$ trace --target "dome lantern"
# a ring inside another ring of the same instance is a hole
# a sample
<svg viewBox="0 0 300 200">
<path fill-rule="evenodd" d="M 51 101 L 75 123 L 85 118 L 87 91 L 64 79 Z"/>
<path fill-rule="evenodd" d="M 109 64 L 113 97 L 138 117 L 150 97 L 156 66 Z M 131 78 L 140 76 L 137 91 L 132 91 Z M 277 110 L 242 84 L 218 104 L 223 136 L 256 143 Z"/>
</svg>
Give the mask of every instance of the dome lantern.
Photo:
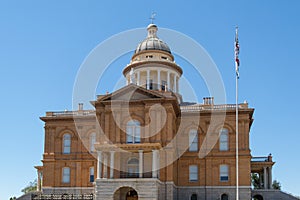
<svg viewBox="0 0 300 200">
<path fill-rule="evenodd" d="M 154 24 L 149 24 L 147 28 L 148 32 L 148 38 L 153 37 L 157 37 L 156 34 L 158 29 L 156 25 Z"/>
</svg>

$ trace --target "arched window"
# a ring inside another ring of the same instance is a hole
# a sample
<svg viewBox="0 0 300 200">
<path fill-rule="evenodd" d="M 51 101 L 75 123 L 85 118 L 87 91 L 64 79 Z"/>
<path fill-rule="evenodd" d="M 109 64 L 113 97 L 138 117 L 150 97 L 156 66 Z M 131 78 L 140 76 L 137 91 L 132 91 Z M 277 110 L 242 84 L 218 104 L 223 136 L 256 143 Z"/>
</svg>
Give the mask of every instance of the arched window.
<svg viewBox="0 0 300 200">
<path fill-rule="evenodd" d="M 71 135 L 67 133 L 68 134 L 64 134 L 63 139 L 63 153 L 66 154 L 70 154 L 71 150 Z"/>
<path fill-rule="evenodd" d="M 229 180 L 229 169 L 228 165 L 220 165 L 220 181 L 225 182 Z"/>
<path fill-rule="evenodd" d="M 189 151 L 198 151 L 198 134 L 196 129 L 191 129 L 189 132 Z"/>
<path fill-rule="evenodd" d="M 197 200 L 197 194 L 192 194 L 190 200 Z"/>
<path fill-rule="evenodd" d="M 129 143 L 139 143 L 141 142 L 140 135 L 140 122 L 136 120 L 132 120 L 127 123 L 126 131 L 127 135 L 126 142 Z"/>
<path fill-rule="evenodd" d="M 62 171 L 62 182 L 65 183 L 70 183 L 70 168 L 68 167 L 64 167 Z"/>
<path fill-rule="evenodd" d="M 95 152 L 95 146 L 94 145 L 96 141 L 96 132 L 95 134 L 94 132 L 90 134 L 90 140 L 89 138 L 90 144 L 90 150 L 91 152 Z"/>
<path fill-rule="evenodd" d="M 229 198 L 227 194 L 222 194 L 221 196 L 221 200 L 229 200 Z"/>
<path fill-rule="evenodd" d="M 129 177 L 138 177 L 139 173 L 139 160 L 137 158 L 133 158 L 129 160 L 127 164 L 128 176 Z"/>
<path fill-rule="evenodd" d="M 219 138 L 220 147 L 219 145 L 220 151 L 228 151 L 229 148 L 228 145 L 229 147 L 228 142 L 229 144 L 228 139 L 229 139 L 228 130 L 226 129 L 221 129 L 220 132 L 220 140 Z"/>
</svg>

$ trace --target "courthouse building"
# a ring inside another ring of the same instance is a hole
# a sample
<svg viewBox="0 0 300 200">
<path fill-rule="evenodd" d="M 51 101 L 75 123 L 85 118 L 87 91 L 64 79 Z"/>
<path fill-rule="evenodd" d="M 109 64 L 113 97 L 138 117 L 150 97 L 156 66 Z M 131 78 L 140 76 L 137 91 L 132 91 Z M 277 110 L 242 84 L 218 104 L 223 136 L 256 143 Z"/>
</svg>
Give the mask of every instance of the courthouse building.
<svg viewBox="0 0 300 200">
<path fill-rule="evenodd" d="M 179 89 L 180 79 L 185 68 L 176 64 L 171 50 L 168 45 L 157 36 L 158 27 L 154 24 L 147 26 L 148 35 L 137 47 L 129 63 L 122 72 L 128 84 L 116 91 L 102 95 L 98 95 L 96 99 L 91 101 L 94 110 L 84 110 L 81 103 L 76 111 L 47 112 L 41 119 L 45 124 L 45 131 L 44 152 L 41 166 L 36 166 L 39 175 L 38 182 L 38 188 L 43 195 L 58 194 L 93 194 L 93 198 L 99 200 L 134 200 L 138 199 L 149 200 L 217 200 L 235 199 L 236 185 L 236 104 L 214 104 L 214 97 L 205 97 L 201 103 L 189 103 L 184 101 Z M 251 199 L 255 194 L 257 199 L 263 199 L 263 193 L 251 191 L 251 173 L 259 173 L 261 191 L 265 191 L 271 188 L 272 180 L 272 167 L 274 163 L 271 156 L 256 158 L 252 157 L 249 143 L 250 131 L 253 121 L 254 108 L 249 107 L 247 103 L 242 103 L 238 105 L 239 150 L 239 189 L 240 199 Z"/>
</svg>

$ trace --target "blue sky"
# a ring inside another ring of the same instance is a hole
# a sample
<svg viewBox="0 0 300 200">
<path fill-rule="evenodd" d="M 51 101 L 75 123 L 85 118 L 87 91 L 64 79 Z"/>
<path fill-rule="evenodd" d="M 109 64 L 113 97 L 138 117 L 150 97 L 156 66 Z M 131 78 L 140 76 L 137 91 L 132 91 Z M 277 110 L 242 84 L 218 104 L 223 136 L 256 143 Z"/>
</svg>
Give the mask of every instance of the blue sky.
<svg viewBox="0 0 300 200">
<path fill-rule="evenodd" d="M 235 103 L 235 87 L 233 57 L 234 28 L 238 24 L 241 50 L 240 57 L 241 62 L 240 75 L 240 101 L 248 100 L 250 106 L 255 108 L 254 121 L 251 131 L 251 142 L 252 154 L 256 156 L 265 156 L 272 152 L 275 162 L 273 177 L 281 182 L 283 190 L 300 196 L 299 171 L 300 134 L 297 126 L 299 122 L 300 100 L 299 87 L 300 81 L 298 77 L 300 72 L 299 63 L 300 30 L 299 17 L 300 2 L 296 0 L 270 2 L 266 1 L 215 1 L 143 1 L 139 0 L 125 1 L 98 1 L 94 0 L 84 1 L 71 0 L 33 1 L 0 0 L 0 45 L 1 125 L 0 149 L 2 160 L 0 167 L 0 199 L 9 199 L 9 197 L 21 195 L 21 189 L 36 177 L 35 165 L 40 165 L 43 151 L 43 124 L 39 119 L 46 111 L 72 109 L 72 91 L 77 72 L 84 59 L 96 45 L 113 35 L 129 29 L 145 27 L 150 23 L 149 16 L 153 10 L 157 13 L 155 22 L 158 26 L 175 30 L 188 35 L 204 47 L 217 65 L 225 84 L 228 103 Z M 99 93 L 113 90 L 112 86 L 121 75 L 121 70 L 129 61 L 131 54 L 126 54 L 112 64 L 116 70 L 112 72 L 111 77 L 99 84 Z M 200 80 L 198 98 L 208 95 Z M 199 81 L 188 71 L 184 71 L 186 77 L 192 83 Z M 187 63 L 179 58 L 175 58 L 184 70 Z"/>
</svg>

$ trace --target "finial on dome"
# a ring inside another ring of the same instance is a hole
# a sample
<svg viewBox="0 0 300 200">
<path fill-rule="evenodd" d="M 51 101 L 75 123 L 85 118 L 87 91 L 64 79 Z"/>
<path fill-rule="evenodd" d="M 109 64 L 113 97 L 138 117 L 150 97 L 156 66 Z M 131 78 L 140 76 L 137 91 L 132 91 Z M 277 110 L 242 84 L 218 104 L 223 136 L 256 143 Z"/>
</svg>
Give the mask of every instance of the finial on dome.
<svg viewBox="0 0 300 200">
<path fill-rule="evenodd" d="M 154 24 L 155 16 L 156 16 L 156 12 L 153 11 L 150 18 L 148 19 L 151 19 L 151 24 Z"/>
<path fill-rule="evenodd" d="M 148 32 L 148 38 L 151 37 L 158 37 L 156 36 L 157 28 L 157 27 L 154 23 L 154 21 L 156 14 L 155 12 L 152 12 L 151 17 L 148 19 L 151 19 L 151 23 L 149 24 L 147 28 Z"/>
</svg>

